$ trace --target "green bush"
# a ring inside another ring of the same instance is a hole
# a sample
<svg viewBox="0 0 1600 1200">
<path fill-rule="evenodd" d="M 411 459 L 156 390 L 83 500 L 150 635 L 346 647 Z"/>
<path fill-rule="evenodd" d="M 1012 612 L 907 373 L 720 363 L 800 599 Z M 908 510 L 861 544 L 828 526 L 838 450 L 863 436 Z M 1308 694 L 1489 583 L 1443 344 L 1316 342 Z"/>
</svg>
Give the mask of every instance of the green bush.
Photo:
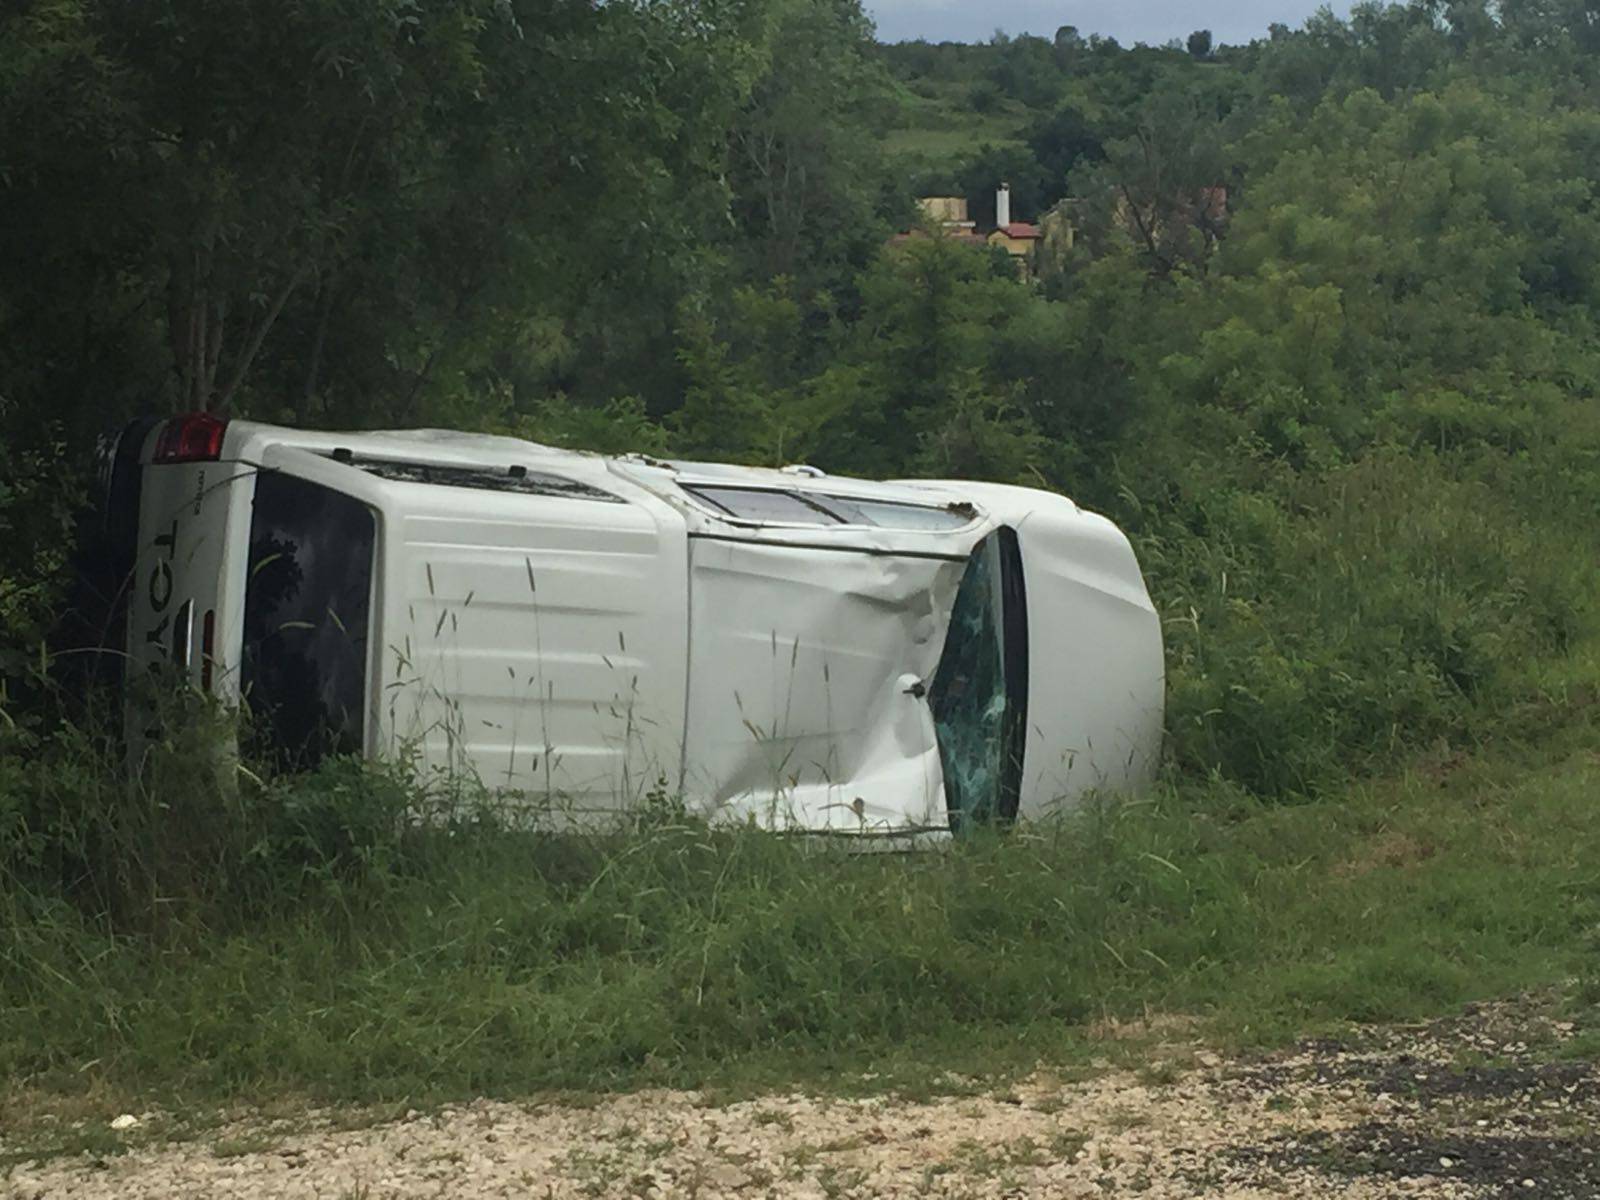
<svg viewBox="0 0 1600 1200">
<path fill-rule="evenodd" d="M 1581 526 L 1539 520 L 1506 504 L 1502 493 L 1430 454 L 1381 449 L 1352 464 L 1294 477 L 1291 485 L 1245 491 L 1220 484 L 1165 520 L 1140 544 L 1158 607 L 1164 615 L 1169 659 L 1169 728 L 1175 765 L 1182 771 L 1217 772 L 1267 796 L 1305 795 L 1376 768 L 1440 737 L 1464 742 L 1502 729 L 1504 712 L 1533 687 L 1529 665 L 1566 654 L 1591 617 L 1587 535 Z"/>
<path fill-rule="evenodd" d="M 330 759 L 309 774 L 286 777 L 240 767 L 228 749 L 236 737 L 235 718 L 199 695 L 175 695 L 162 699 L 161 736 L 129 752 L 119 738 L 66 723 L 45 737 L 14 732 L 0 750 L 0 894 L 24 905 L 39 895 L 61 897 L 121 930 L 182 936 L 184 929 L 230 929 L 317 896 L 377 900 L 401 856 L 408 815 L 423 801 L 399 765 L 385 768 L 346 759 Z"/>
</svg>

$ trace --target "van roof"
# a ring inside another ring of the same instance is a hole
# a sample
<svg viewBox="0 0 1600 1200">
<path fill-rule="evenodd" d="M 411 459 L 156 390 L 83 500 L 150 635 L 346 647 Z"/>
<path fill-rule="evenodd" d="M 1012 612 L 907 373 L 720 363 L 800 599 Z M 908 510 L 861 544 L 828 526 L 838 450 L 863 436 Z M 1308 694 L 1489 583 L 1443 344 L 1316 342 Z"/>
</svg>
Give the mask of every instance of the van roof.
<svg viewBox="0 0 1600 1200">
<path fill-rule="evenodd" d="M 880 481 L 832 475 L 804 465 L 773 468 L 690 460 L 667 460 L 639 454 L 609 455 L 556 447 L 510 436 L 437 429 L 358 431 L 310 431 L 246 421 L 231 422 L 229 448 L 236 457 L 254 460 L 269 446 L 291 447 L 329 456 L 342 449 L 355 456 L 468 467 L 510 468 L 521 467 L 558 472 L 590 486 L 601 487 L 622 468 L 634 483 L 650 488 L 671 484 L 712 484 L 770 488 L 937 507 L 970 503 L 958 481 Z"/>
</svg>

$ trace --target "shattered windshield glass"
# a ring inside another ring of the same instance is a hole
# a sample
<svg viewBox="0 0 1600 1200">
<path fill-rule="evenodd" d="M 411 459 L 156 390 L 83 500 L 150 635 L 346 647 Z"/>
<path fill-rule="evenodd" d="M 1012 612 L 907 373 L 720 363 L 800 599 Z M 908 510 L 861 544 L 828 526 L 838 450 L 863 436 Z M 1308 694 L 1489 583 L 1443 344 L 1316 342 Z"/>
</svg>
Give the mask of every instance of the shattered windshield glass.
<svg viewBox="0 0 1600 1200">
<path fill-rule="evenodd" d="M 985 538 L 973 551 L 960 584 L 944 648 L 929 694 L 936 731 L 952 830 L 1015 816 L 1019 800 L 1026 725 L 1027 659 L 1026 615 L 1019 553 L 1014 532 L 1005 528 Z"/>
</svg>

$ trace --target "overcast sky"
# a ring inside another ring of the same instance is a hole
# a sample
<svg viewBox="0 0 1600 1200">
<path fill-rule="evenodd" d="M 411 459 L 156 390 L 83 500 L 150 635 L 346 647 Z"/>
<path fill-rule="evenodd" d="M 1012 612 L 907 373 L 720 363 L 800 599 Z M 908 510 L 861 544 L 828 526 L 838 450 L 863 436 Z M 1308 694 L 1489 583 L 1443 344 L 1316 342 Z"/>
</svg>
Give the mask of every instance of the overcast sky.
<svg viewBox="0 0 1600 1200">
<path fill-rule="evenodd" d="M 1279 22 L 1297 28 L 1320 6 L 1320 0 L 1223 0 L 1209 5 L 1170 0 L 864 0 L 867 9 L 876 21 L 880 40 L 985 41 L 999 28 L 1010 34 L 1031 33 L 1051 38 L 1060 25 L 1075 25 L 1086 38 L 1091 32 L 1113 37 L 1126 46 L 1138 41 L 1158 45 L 1202 27 L 1211 30 L 1217 43 L 1239 44 L 1264 35 L 1270 23 Z M 1349 13 L 1349 0 L 1330 5 L 1341 15 Z"/>
</svg>

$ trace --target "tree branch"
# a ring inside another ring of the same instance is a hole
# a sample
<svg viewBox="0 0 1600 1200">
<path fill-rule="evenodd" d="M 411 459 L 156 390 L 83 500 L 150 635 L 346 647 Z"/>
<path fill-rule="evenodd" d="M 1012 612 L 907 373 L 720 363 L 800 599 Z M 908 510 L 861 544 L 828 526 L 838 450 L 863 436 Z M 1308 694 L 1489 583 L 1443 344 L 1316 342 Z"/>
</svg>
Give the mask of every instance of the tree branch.
<svg viewBox="0 0 1600 1200">
<path fill-rule="evenodd" d="M 242 383 L 268 332 L 277 319 L 289 297 L 298 285 L 307 270 L 306 265 L 302 264 L 291 274 L 277 294 L 264 317 L 252 333 L 239 359 L 227 388 L 216 398 L 215 411 L 226 411 L 233 397 Z"/>
<path fill-rule="evenodd" d="M 330 270 L 320 289 L 317 322 L 309 359 L 306 378 L 298 410 L 298 416 L 302 424 L 308 419 L 310 404 L 316 393 L 322 355 L 333 302 L 335 272 Z"/>
</svg>

